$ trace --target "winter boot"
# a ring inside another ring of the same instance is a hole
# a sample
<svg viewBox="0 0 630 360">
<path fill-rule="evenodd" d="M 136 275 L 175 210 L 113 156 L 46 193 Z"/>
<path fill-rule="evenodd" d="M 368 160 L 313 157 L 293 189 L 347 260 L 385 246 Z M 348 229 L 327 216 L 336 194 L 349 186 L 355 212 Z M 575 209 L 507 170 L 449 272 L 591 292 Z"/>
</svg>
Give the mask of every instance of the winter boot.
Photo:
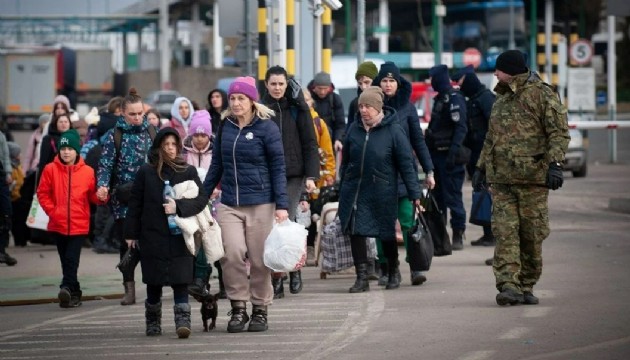
<svg viewBox="0 0 630 360">
<path fill-rule="evenodd" d="M 411 271 L 411 282 L 413 286 L 423 285 L 422 284 L 427 280 L 425 273 L 421 271 Z"/>
<path fill-rule="evenodd" d="M 70 290 L 66 287 L 61 287 L 59 293 L 58 292 L 59 306 L 62 308 L 68 308 L 72 306 L 70 306 L 71 300 L 71 294 Z"/>
<path fill-rule="evenodd" d="M 370 259 L 372 260 L 368 260 L 367 266 L 367 270 L 368 280 L 378 280 L 379 278 L 378 274 L 377 274 L 375 269 L 376 265 L 376 260 Z"/>
<path fill-rule="evenodd" d="M 123 283 L 125 290 L 125 294 L 120 303 L 122 305 L 132 305 L 136 303 L 135 290 L 135 281 L 128 281 Z"/>
<path fill-rule="evenodd" d="M 227 314 L 231 317 L 228 323 L 227 331 L 230 333 L 236 333 L 244 331 L 245 325 L 249 321 L 249 317 L 247 314 L 246 305 L 246 301 L 231 301 L 232 310 Z"/>
<path fill-rule="evenodd" d="M 485 265 L 490 266 L 494 265 L 493 264 L 493 258 L 489 258 L 485 260 Z"/>
<path fill-rule="evenodd" d="M 8 265 L 9 266 L 13 266 L 17 264 L 17 260 L 5 252 L 1 252 L 0 255 L 0 264 L 4 263 Z"/>
<path fill-rule="evenodd" d="M 196 299 L 198 300 L 207 297 L 210 293 L 209 275 L 205 278 L 194 278 L 193 283 L 188 286 L 188 293 Z"/>
<path fill-rule="evenodd" d="M 463 242 L 465 237 L 464 234 L 465 229 L 453 229 L 452 246 L 452 250 L 463 250 Z"/>
<path fill-rule="evenodd" d="M 368 267 L 367 263 L 359 263 L 355 264 L 356 274 L 356 279 L 355 283 L 349 290 L 350 293 L 357 293 L 362 292 L 369 291 L 369 286 L 368 273 Z"/>
<path fill-rule="evenodd" d="M 388 264 L 386 263 L 380 263 L 380 275 L 378 281 L 378 285 L 381 286 L 386 286 L 388 281 Z"/>
<path fill-rule="evenodd" d="M 306 266 L 316 266 L 317 260 L 316 262 L 315 252 L 315 248 L 312 246 L 307 246 L 307 253 Z"/>
<path fill-rule="evenodd" d="M 267 306 L 263 305 L 253 305 L 251 320 L 248 327 L 248 332 L 260 332 L 268 330 L 267 317 Z"/>
<path fill-rule="evenodd" d="M 276 277 L 274 274 L 272 277 L 272 284 L 274 292 L 274 299 L 279 299 L 284 297 L 284 293 L 283 282 L 284 281 L 283 277 Z"/>
<path fill-rule="evenodd" d="M 162 304 L 160 301 L 156 304 L 150 304 L 145 301 L 145 314 L 146 330 L 145 332 L 147 336 L 157 336 L 162 334 L 161 328 Z"/>
<path fill-rule="evenodd" d="M 299 271 L 291 272 L 289 273 L 290 283 L 290 290 L 291 294 L 297 294 L 302 291 L 303 285 L 301 277 L 301 270 L 297 270 Z"/>
<path fill-rule="evenodd" d="M 176 331 L 178 338 L 183 339 L 188 338 L 191 333 L 191 317 L 190 319 L 191 312 L 191 308 L 190 304 L 186 303 L 179 303 L 174 305 L 174 318 L 176 327 Z"/>
<path fill-rule="evenodd" d="M 82 305 L 81 299 L 82 297 L 82 291 L 80 290 L 75 291 L 71 292 L 69 307 L 77 307 Z"/>
<path fill-rule="evenodd" d="M 388 290 L 391 289 L 396 289 L 400 287 L 401 279 L 401 275 L 400 273 L 398 261 L 396 259 L 396 262 L 392 263 L 389 264 L 388 281 L 385 288 Z"/>
</svg>

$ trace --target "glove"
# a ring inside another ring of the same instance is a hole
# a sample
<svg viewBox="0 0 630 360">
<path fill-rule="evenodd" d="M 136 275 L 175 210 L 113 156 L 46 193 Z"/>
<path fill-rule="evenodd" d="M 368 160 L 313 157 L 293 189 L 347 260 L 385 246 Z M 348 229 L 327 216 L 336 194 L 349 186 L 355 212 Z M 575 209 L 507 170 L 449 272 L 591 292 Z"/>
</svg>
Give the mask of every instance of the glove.
<svg viewBox="0 0 630 360">
<path fill-rule="evenodd" d="M 285 95 L 288 101 L 293 104 L 303 109 L 309 109 L 308 105 L 305 100 L 303 92 L 301 86 L 294 78 L 290 78 L 287 82 L 287 89 Z"/>
<path fill-rule="evenodd" d="M 485 170 L 480 169 L 476 168 L 474 173 L 472 177 L 472 185 L 474 190 L 479 192 L 482 188 L 487 187 L 486 177 Z"/>
<path fill-rule="evenodd" d="M 550 163 L 546 178 L 546 185 L 549 189 L 553 190 L 557 190 L 558 188 L 562 187 L 563 183 L 563 173 L 561 164 L 557 162 Z"/>
<path fill-rule="evenodd" d="M 166 203 L 163 204 L 165 212 L 165 214 L 169 215 L 172 214 L 176 214 L 176 203 L 174 199 L 170 198 L 169 198 Z"/>
</svg>

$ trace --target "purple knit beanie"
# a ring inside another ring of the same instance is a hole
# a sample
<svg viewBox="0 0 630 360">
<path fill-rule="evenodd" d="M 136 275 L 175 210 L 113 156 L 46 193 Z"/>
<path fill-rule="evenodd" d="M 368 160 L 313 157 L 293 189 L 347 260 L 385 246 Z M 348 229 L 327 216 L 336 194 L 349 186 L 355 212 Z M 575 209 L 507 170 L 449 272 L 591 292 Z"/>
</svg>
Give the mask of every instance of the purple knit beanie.
<svg viewBox="0 0 630 360">
<path fill-rule="evenodd" d="M 211 117 L 207 110 L 198 110 L 193 113 L 192 119 L 189 125 L 188 133 L 191 135 L 204 134 L 208 136 L 212 136 Z"/>
<path fill-rule="evenodd" d="M 254 101 L 258 101 L 259 97 L 258 92 L 256 86 L 256 81 L 253 77 L 248 76 L 244 77 L 238 77 L 230 84 L 228 92 L 228 97 L 235 93 L 243 94 L 247 96 Z"/>
</svg>

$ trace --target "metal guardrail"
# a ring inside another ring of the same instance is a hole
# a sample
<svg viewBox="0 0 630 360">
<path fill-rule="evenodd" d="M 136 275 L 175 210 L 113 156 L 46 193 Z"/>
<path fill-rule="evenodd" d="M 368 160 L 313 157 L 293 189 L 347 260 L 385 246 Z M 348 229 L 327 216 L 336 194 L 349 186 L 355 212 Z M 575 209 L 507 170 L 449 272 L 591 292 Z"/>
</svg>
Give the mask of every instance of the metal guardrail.
<svg viewBox="0 0 630 360">
<path fill-rule="evenodd" d="M 611 121 L 568 121 L 569 128 L 584 130 L 609 130 L 609 158 L 611 163 L 617 163 L 617 129 L 626 129 L 630 128 L 630 121 Z"/>
</svg>

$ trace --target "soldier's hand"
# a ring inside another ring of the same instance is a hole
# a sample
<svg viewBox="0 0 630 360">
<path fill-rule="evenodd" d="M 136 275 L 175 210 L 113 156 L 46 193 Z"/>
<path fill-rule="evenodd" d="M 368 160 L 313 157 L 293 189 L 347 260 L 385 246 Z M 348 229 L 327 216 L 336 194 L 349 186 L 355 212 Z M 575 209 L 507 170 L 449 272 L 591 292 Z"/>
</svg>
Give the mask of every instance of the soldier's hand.
<svg viewBox="0 0 630 360">
<path fill-rule="evenodd" d="M 474 173 L 472 177 L 472 185 L 474 190 L 477 191 L 481 190 L 482 188 L 487 187 L 485 170 L 480 169 L 476 168 Z"/>
<path fill-rule="evenodd" d="M 547 174 L 546 181 L 546 185 L 549 189 L 553 190 L 557 190 L 558 188 L 562 187 L 563 183 L 563 172 L 561 164 L 556 162 L 549 163 L 549 168 Z"/>
</svg>

